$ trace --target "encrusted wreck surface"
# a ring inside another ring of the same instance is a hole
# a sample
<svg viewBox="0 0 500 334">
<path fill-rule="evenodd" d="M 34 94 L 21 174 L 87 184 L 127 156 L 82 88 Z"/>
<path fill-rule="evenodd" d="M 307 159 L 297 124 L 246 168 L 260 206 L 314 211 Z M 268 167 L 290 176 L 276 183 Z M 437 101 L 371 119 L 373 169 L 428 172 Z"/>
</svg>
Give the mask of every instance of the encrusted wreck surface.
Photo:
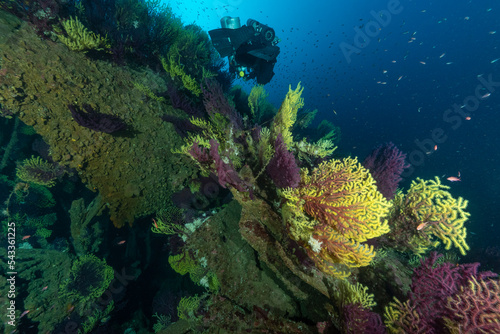
<svg viewBox="0 0 500 334">
<path fill-rule="evenodd" d="M 0 10 L 0 104 L 36 130 L 50 146 L 50 153 L 55 161 L 77 170 L 81 178 L 91 190 L 99 191 L 110 210 L 111 218 L 116 227 L 133 222 L 134 218 L 152 213 L 162 207 L 172 191 L 180 190 L 185 179 L 190 179 L 195 170 L 185 163 L 185 156 L 171 154 L 171 148 L 179 146 L 181 140 L 170 123 L 162 122 L 160 117 L 166 113 L 179 116 L 182 112 L 174 109 L 165 102 L 161 103 L 147 99 L 141 91 L 134 87 L 134 83 L 141 84 L 156 92 L 166 92 L 165 82 L 154 71 L 146 70 L 138 72 L 126 67 L 117 67 L 107 62 L 89 59 L 84 53 L 71 52 L 64 44 L 40 39 L 27 24 Z M 101 113 L 116 116 L 125 121 L 128 130 L 119 134 L 109 134 L 95 131 L 78 125 L 71 115 L 68 105 L 81 105 L 87 104 Z"/>
</svg>

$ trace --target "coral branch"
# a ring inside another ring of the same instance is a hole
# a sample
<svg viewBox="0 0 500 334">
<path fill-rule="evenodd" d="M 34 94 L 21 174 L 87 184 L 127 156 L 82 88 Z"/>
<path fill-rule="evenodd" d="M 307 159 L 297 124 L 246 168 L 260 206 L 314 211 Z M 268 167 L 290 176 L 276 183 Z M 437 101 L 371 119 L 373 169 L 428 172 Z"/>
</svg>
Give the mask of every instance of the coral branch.
<svg viewBox="0 0 500 334">
<path fill-rule="evenodd" d="M 472 276 L 466 287 L 462 286 L 459 293 L 449 298 L 446 307 L 449 321 L 446 323 L 450 329 L 458 329 L 463 333 L 500 333 L 500 285 L 498 280 L 479 280 Z"/>
<path fill-rule="evenodd" d="M 430 257 L 422 261 L 420 266 L 414 272 L 409 300 L 403 304 L 397 300 L 386 309 L 386 322 L 391 333 L 413 333 L 412 329 L 419 328 L 422 333 L 446 333 L 446 327 L 453 333 L 499 333 L 500 291 L 498 280 L 491 279 L 497 275 L 491 272 L 478 272 L 479 263 L 463 264 L 457 265 L 450 263 L 437 264 L 437 260 L 442 256 L 433 251 Z"/>
<path fill-rule="evenodd" d="M 373 177 L 376 181 L 378 190 L 388 199 L 393 199 L 399 183 L 402 180 L 401 175 L 405 168 L 409 168 L 409 164 L 405 163 L 406 154 L 403 153 L 391 142 L 380 145 L 374 149 L 371 154 L 367 157 L 363 163 L 363 166 L 368 169 Z"/>
</svg>

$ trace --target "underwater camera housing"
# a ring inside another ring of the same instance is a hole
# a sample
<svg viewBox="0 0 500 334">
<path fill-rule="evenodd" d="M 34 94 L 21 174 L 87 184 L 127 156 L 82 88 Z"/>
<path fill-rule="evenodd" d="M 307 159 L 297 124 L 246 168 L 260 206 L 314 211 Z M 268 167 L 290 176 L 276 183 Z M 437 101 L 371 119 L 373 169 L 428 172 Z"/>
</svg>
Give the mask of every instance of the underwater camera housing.
<svg viewBox="0 0 500 334">
<path fill-rule="evenodd" d="M 262 40 L 262 42 L 273 46 L 277 44 L 280 40 L 276 36 L 274 29 L 270 28 L 270 27 L 252 19 L 248 19 L 247 22 L 247 26 L 251 26 L 254 30 L 256 32 L 256 36 L 259 36 Z"/>
<path fill-rule="evenodd" d="M 280 50 L 276 45 L 280 40 L 276 35 L 274 29 L 253 19 L 248 19 L 246 25 L 241 26 L 239 17 L 224 16 L 220 21 L 222 28 L 209 31 L 213 45 L 222 57 L 228 57 L 231 70 L 239 74 L 240 77 L 253 78 L 257 78 L 257 83 L 262 84 L 268 83 L 274 75 L 273 68 Z"/>
</svg>

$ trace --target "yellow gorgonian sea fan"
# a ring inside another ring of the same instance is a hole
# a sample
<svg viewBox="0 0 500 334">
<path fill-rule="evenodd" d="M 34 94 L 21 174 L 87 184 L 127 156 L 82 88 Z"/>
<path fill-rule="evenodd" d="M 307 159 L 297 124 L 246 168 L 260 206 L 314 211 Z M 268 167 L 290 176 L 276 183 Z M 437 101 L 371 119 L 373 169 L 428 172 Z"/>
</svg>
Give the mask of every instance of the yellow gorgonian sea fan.
<svg viewBox="0 0 500 334">
<path fill-rule="evenodd" d="M 54 186 L 56 182 L 58 174 L 57 168 L 55 165 L 44 160 L 39 157 L 32 156 L 30 159 L 25 159 L 16 169 L 16 176 L 23 181 L 40 185 L 50 187 Z"/>
<path fill-rule="evenodd" d="M 282 194 L 287 200 L 287 204 L 283 210 L 283 216 L 288 225 L 292 237 L 307 243 L 306 247 L 311 257 L 322 271 L 339 276 L 334 264 L 340 264 L 350 267 L 367 266 L 375 255 L 373 248 L 360 243 L 389 232 L 389 227 L 385 218 L 391 205 L 377 189 L 373 178 L 368 171 L 354 158 L 346 158 L 341 160 L 333 159 L 322 163 L 309 174 L 304 168 L 301 173 L 301 181 L 296 189 L 286 189 Z"/>
<path fill-rule="evenodd" d="M 299 82 L 296 89 L 292 90 L 290 85 L 287 95 L 282 103 L 280 108 L 274 119 L 272 128 L 273 138 L 275 139 L 280 132 L 282 134 L 283 140 L 289 150 L 293 142 L 292 134 L 291 129 L 297 118 L 297 113 L 298 109 L 304 106 L 304 100 L 301 96 L 303 90 Z"/>
<path fill-rule="evenodd" d="M 464 225 L 470 215 L 468 212 L 464 211 L 467 207 L 468 201 L 460 197 L 456 199 L 447 191 L 450 187 L 442 184 L 436 176 L 434 180 L 423 180 L 419 178 L 413 181 L 410 188 L 405 196 L 405 205 L 410 208 L 405 211 L 412 213 L 415 226 L 408 227 L 415 229 L 420 234 L 424 234 L 422 240 L 430 240 L 433 247 L 436 247 L 442 240 L 446 250 L 450 249 L 452 245 L 458 248 L 462 255 L 466 255 L 466 251 L 470 249 L 466 242 L 466 229 Z"/>
<path fill-rule="evenodd" d="M 70 19 L 66 20 L 61 23 L 67 35 L 67 37 L 61 34 L 57 36 L 70 50 L 77 51 L 101 50 L 110 48 L 109 42 L 106 37 L 102 37 L 98 34 L 96 34 L 90 31 L 79 21 L 77 17 L 74 18 L 70 17 Z"/>
<path fill-rule="evenodd" d="M 265 90 L 263 85 L 255 85 L 251 90 L 248 99 L 248 104 L 250 108 L 253 117 L 256 122 L 259 123 L 264 111 L 262 107 L 268 95 Z"/>
<path fill-rule="evenodd" d="M 387 213 L 390 206 L 389 202 L 383 198 L 382 194 L 377 190 L 375 182 L 368 171 L 354 158 L 346 158 L 341 160 L 333 159 L 323 163 L 312 171 L 311 176 L 304 168 L 301 172 L 301 181 L 298 187 L 294 189 L 288 189 L 282 193 L 288 199 L 287 206 L 298 213 L 304 212 L 321 225 L 328 225 L 344 237 L 361 242 L 388 232 L 389 228 L 387 222 L 383 220 Z"/>
</svg>

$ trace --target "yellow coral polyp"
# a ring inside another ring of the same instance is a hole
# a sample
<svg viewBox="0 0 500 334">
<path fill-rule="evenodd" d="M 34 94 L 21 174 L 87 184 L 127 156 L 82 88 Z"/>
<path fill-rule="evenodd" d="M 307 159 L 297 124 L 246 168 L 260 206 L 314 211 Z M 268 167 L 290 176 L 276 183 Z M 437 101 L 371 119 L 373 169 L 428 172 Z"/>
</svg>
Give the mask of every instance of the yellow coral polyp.
<svg viewBox="0 0 500 334">
<path fill-rule="evenodd" d="M 68 37 L 62 35 L 58 35 L 58 38 L 70 49 L 74 51 L 87 51 L 92 49 L 97 50 L 109 49 L 109 44 L 107 38 L 103 38 L 98 34 L 96 34 L 90 31 L 76 18 L 71 18 L 61 23 Z"/>
</svg>

